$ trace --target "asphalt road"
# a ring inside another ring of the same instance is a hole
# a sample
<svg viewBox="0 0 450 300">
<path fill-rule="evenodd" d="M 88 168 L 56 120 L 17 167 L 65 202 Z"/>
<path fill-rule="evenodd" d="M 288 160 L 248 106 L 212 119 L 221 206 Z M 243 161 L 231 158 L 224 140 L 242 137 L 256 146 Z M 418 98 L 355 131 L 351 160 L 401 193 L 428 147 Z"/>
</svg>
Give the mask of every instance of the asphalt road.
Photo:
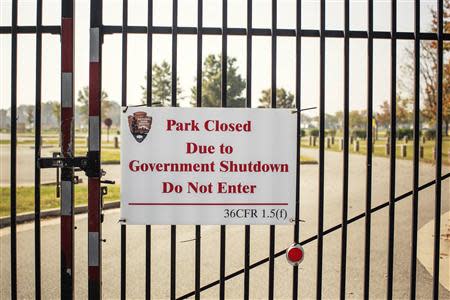
<svg viewBox="0 0 450 300">
<path fill-rule="evenodd" d="M 395 223 L 394 298 L 409 298 L 411 225 L 411 197 L 397 202 Z M 107 299 L 120 298 L 120 232 L 118 222 L 119 210 L 106 211 L 103 227 L 103 237 L 107 240 L 103 245 L 103 297 Z M 370 298 L 384 298 L 386 294 L 386 281 L 388 218 L 387 208 L 372 214 L 371 264 L 370 273 Z M 42 296 L 46 299 L 59 297 L 59 219 L 42 221 Z M 169 299 L 170 279 L 170 226 L 152 226 L 152 296 L 156 299 Z M 127 226 L 127 297 L 132 298 L 143 298 L 145 287 L 145 228 L 141 226 Z M 347 287 L 347 297 L 360 299 L 363 295 L 364 251 L 364 218 L 348 226 Z M 341 222 L 342 184 L 342 153 L 326 152 L 324 228 L 328 228 Z M 306 220 L 301 225 L 301 241 L 317 233 L 317 209 L 318 165 L 301 165 L 301 219 Z M 18 298 L 34 298 L 34 264 L 33 223 L 18 226 Z M 177 226 L 177 297 L 194 290 L 194 226 Z M 341 232 L 337 231 L 324 237 L 323 268 L 323 298 L 338 298 L 340 266 Z M 202 226 L 202 239 L 201 284 L 205 285 L 219 278 L 219 226 Z M 350 155 L 349 217 L 355 216 L 365 210 L 365 157 L 360 155 Z M 87 228 L 86 215 L 76 216 L 76 297 L 82 299 L 87 297 Z M 315 299 L 317 251 L 317 243 L 311 242 L 305 246 L 306 255 L 299 272 L 299 294 L 301 298 Z M 242 269 L 244 260 L 244 226 L 227 226 L 226 255 L 226 274 Z M 372 206 L 388 201 L 389 188 L 389 161 L 384 158 L 373 157 L 373 167 Z M 292 268 L 282 255 L 275 260 L 275 298 L 286 299 L 291 298 L 292 282 Z M 7 299 L 10 293 L 9 254 L 9 229 L 1 229 L 0 234 L 1 257 L 0 280 L 1 299 Z M 269 256 L 269 226 L 251 226 L 251 263 Z M 267 298 L 268 264 L 264 264 L 250 271 L 250 297 L 254 299 Z M 434 187 L 420 191 L 419 228 L 434 218 Z M 412 162 L 398 160 L 397 165 L 396 195 L 410 191 L 412 183 Z M 432 290 L 432 277 L 419 262 L 417 272 L 417 298 L 430 299 Z M 294 226 L 277 226 L 276 231 L 276 251 L 284 250 L 292 241 Z M 226 297 L 232 299 L 243 297 L 243 275 L 226 282 Z M 445 180 L 442 186 L 442 212 L 450 210 L 450 180 Z M 434 165 L 420 164 L 420 180 L 423 184 L 434 178 Z M 217 285 L 201 293 L 204 299 L 217 299 L 219 290 Z M 450 293 L 441 286 L 440 295 L 442 299 L 450 299 Z M 303 149 L 303 153 L 310 156 L 316 155 L 315 150 Z M 444 165 L 444 173 L 450 170 Z"/>
</svg>

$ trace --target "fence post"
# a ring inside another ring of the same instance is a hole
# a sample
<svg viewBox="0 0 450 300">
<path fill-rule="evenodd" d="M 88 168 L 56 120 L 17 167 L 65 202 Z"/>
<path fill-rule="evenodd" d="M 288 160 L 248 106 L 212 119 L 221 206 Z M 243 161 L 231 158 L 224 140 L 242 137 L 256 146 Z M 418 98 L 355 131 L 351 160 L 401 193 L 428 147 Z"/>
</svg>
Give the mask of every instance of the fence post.
<svg viewBox="0 0 450 300">
<path fill-rule="evenodd" d="M 407 156 L 407 146 L 408 145 L 405 144 L 401 145 L 401 156 L 402 158 L 406 158 Z"/>
<path fill-rule="evenodd" d="M 119 140 L 117 136 L 115 137 L 114 138 L 114 148 L 117 148 L 115 149 L 119 148 Z"/>
<path fill-rule="evenodd" d="M 385 151 L 384 151 L 386 156 L 390 156 L 390 145 L 391 144 L 387 143 L 385 145 Z"/>
<path fill-rule="evenodd" d="M 74 2 L 70 1 L 63 1 L 61 9 L 61 130 L 61 151 L 62 157 L 67 158 L 73 157 L 73 150 L 74 139 L 73 135 L 74 121 L 74 93 L 73 89 L 74 85 L 74 20 L 73 16 L 74 8 Z M 66 299 L 73 299 L 74 295 L 74 276 L 75 272 L 74 255 L 74 182 L 74 171 L 73 167 L 63 167 L 61 170 L 61 222 L 60 226 L 61 258 L 61 298 Z"/>
<path fill-rule="evenodd" d="M 356 140 L 354 144 L 354 152 L 359 152 L 360 147 L 358 146 L 360 146 L 359 143 L 361 141 L 357 140 Z"/>
<path fill-rule="evenodd" d="M 424 146 L 420 146 L 419 151 L 419 155 L 420 159 L 423 159 L 424 157 Z"/>
<path fill-rule="evenodd" d="M 89 299 L 101 299 L 101 290 L 102 270 L 101 266 L 102 252 L 101 239 L 102 241 L 101 222 L 101 194 L 100 179 L 101 175 L 100 168 L 101 134 L 101 69 L 102 47 L 103 34 L 102 29 L 102 0 L 90 0 L 90 41 L 89 64 L 89 123 L 88 136 L 89 140 L 88 153 L 88 157 L 96 161 L 88 177 L 88 295 Z M 126 52 L 121 54 L 126 56 Z"/>
</svg>

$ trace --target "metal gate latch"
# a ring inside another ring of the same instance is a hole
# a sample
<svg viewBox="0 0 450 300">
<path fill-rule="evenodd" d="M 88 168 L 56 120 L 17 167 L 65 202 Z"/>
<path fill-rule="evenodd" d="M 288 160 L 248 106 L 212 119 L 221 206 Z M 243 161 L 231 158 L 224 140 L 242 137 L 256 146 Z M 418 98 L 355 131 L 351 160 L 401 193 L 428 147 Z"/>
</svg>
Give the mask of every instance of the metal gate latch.
<svg viewBox="0 0 450 300">
<path fill-rule="evenodd" d="M 57 169 L 66 167 L 71 168 L 75 168 L 74 172 L 75 171 L 84 171 L 87 177 L 101 177 L 100 166 L 100 162 L 97 153 L 92 153 L 88 152 L 86 157 L 61 157 L 59 153 L 53 153 L 53 157 L 47 158 L 38 158 L 38 164 L 40 168 L 57 168 Z"/>
<path fill-rule="evenodd" d="M 102 186 L 101 189 L 101 194 L 100 192 L 101 198 L 101 210 L 103 211 L 104 200 L 104 196 L 107 195 L 108 191 L 108 187 L 106 186 Z M 99 181 L 103 184 L 115 184 L 115 181 L 109 180 L 101 180 L 103 181 Z M 105 214 L 101 213 L 100 218 L 100 222 L 103 223 L 104 221 L 104 215 Z"/>
</svg>

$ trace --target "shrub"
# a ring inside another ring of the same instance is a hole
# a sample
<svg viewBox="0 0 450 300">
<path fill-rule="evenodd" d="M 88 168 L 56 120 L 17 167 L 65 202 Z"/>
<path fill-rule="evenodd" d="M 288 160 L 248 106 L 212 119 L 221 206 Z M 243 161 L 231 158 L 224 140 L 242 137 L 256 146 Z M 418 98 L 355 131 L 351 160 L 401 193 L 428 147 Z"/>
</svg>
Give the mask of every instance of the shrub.
<svg viewBox="0 0 450 300">
<path fill-rule="evenodd" d="M 413 130 L 408 128 L 401 128 L 397 130 L 397 138 L 400 139 L 404 139 L 406 136 L 408 139 L 412 139 L 413 137 Z"/>
<path fill-rule="evenodd" d="M 303 129 L 301 129 L 300 136 L 302 137 L 306 136 L 306 131 Z"/>
<path fill-rule="evenodd" d="M 314 137 L 318 137 L 319 135 L 319 130 L 317 129 L 311 129 L 310 131 L 310 135 Z"/>
<path fill-rule="evenodd" d="M 360 129 L 354 129 L 353 131 L 352 129 L 351 135 L 352 137 L 357 138 L 366 138 L 366 130 Z"/>
<path fill-rule="evenodd" d="M 327 130 L 325 135 L 328 136 L 335 137 L 336 135 L 336 130 L 334 129 L 329 129 L 331 130 Z"/>
<path fill-rule="evenodd" d="M 424 132 L 424 134 L 425 138 L 429 140 L 434 140 L 436 137 L 436 130 L 434 129 L 429 129 Z"/>
<path fill-rule="evenodd" d="M 397 139 L 403 139 L 405 136 L 412 140 L 414 135 L 414 131 L 413 129 L 409 129 L 401 128 L 402 129 L 397 129 L 396 136 Z M 387 130 L 385 134 L 387 139 L 388 138 L 390 137 L 390 130 Z M 423 134 L 423 132 L 421 130 L 419 134 L 421 137 Z"/>
</svg>

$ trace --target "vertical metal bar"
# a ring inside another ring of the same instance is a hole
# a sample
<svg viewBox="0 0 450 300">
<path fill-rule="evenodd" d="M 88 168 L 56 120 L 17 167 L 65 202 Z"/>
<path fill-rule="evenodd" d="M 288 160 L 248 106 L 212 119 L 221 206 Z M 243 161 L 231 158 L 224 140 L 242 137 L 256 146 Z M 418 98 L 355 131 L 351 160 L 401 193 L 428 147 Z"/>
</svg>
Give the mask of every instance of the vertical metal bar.
<svg viewBox="0 0 450 300">
<path fill-rule="evenodd" d="M 92 170 L 88 176 L 88 262 L 88 278 L 89 286 L 88 293 L 89 299 L 98 299 L 102 297 L 101 288 L 102 277 L 101 268 L 102 264 L 101 247 L 102 230 L 101 225 L 101 211 L 100 178 L 101 177 L 100 166 L 101 134 L 101 83 L 102 41 L 103 43 L 102 22 L 102 12 L 103 2 L 99 1 L 91 0 L 90 42 L 89 73 L 89 135 L 88 158 L 92 163 Z"/>
<path fill-rule="evenodd" d="M 300 228 L 299 224 L 300 216 L 300 166 L 301 144 L 302 135 L 301 134 L 301 4 L 302 6 L 301 0 L 297 0 L 296 3 L 296 73 L 295 82 L 296 80 L 295 89 L 295 104 L 297 112 L 297 142 L 296 146 L 297 148 L 296 157 L 297 161 L 296 168 L 296 196 L 295 211 L 294 238 L 294 243 L 299 243 L 300 235 Z M 293 266 L 293 282 L 292 299 L 298 299 L 298 266 Z"/>
<path fill-rule="evenodd" d="M 321 0 L 320 9 L 320 80 L 319 127 L 319 180 L 318 203 L 318 222 L 317 245 L 317 263 L 316 296 L 317 300 L 322 298 L 322 267 L 323 245 L 323 228 L 324 224 L 323 220 L 324 210 L 324 169 L 325 159 L 324 155 L 325 121 L 325 20 L 326 4 L 325 0 Z"/>
<path fill-rule="evenodd" d="M 414 32 L 415 36 L 414 45 L 414 138 L 413 161 L 413 187 L 412 210 L 411 248 L 410 285 L 410 299 L 416 299 L 416 283 L 417 253 L 417 241 L 418 219 L 418 208 L 419 192 L 418 188 L 419 184 L 419 151 L 420 141 L 419 143 L 420 135 L 420 0 L 414 0 Z"/>
<path fill-rule="evenodd" d="M 202 30 L 203 26 L 203 0 L 198 0 L 198 8 L 197 15 L 198 19 L 197 30 L 197 71 L 196 90 L 197 92 L 196 97 L 196 101 L 197 107 L 202 107 L 202 56 L 203 34 Z M 201 277 L 201 226 L 196 224 L 195 229 L 195 298 L 196 300 L 200 299 Z"/>
<path fill-rule="evenodd" d="M 171 103 L 172 107 L 177 107 L 177 46 L 178 16 L 178 0 L 173 0 L 172 23 L 172 62 L 171 85 Z M 171 299 L 176 299 L 176 225 L 171 225 L 171 259 L 170 263 L 171 267 L 170 295 Z"/>
<path fill-rule="evenodd" d="M 203 43 L 203 0 L 198 0 L 198 12 L 197 40 L 197 71 L 196 89 L 197 91 L 196 98 L 197 104 L 196 102 L 197 107 L 201 107 L 202 105 L 202 55 L 203 51 L 202 47 Z"/>
<path fill-rule="evenodd" d="M 367 67 L 367 137 L 366 141 L 367 145 L 366 162 L 366 194 L 365 209 L 366 213 L 365 218 L 365 240 L 364 263 L 364 297 L 366 300 L 369 296 L 370 280 L 370 258 L 371 236 L 371 212 L 370 214 L 372 198 L 372 157 L 373 145 L 372 134 L 373 126 L 372 128 L 373 116 L 373 0 L 368 0 L 368 22 Z"/>
<path fill-rule="evenodd" d="M 152 79 L 152 61 L 153 29 L 153 0 L 148 0 L 148 8 L 147 31 L 147 80 L 146 84 L 147 88 L 147 96 L 146 103 L 148 107 L 152 106 L 152 85 L 151 87 Z M 146 225 L 146 242 L 145 259 L 146 263 L 145 290 L 145 298 L 149 300 L 151 297 L 151 225 Z"/>
<path fill-rule="evenodd" d="M 128 0 L 123 0 L 122 32 L 122 91 L 121 98 L 122 106 L 127 106 L 127 59 L 128 53 L 127 49 L 128 27 Z M 121 299 L 126 299 L 126 252 L 127 246 L 126 229 L 126 224 L 121 224 L 121 270 L 120 283 Z M 147 93 L 151 93 L 151 89 L 147 89 Z M 146 75 L 151 77 L 151 72 Z M 149 84 L 147 80 L 147 86 Z"/>
<path fill-rule="evenodd" d="M 11 144 L 10 153 L 11 157 L 10 178 L 10 202 L 11 232 L 11 239 L 10 243 L 11 251 L 11 299 L 17 299 L 17 245 L 16 210 L 16 182 L 17 144 L 17 28 L 18 0 L 12 0 L 12 15 L 11 38 Z"/>
<path fill-rule="evenodd" d="M 350 4 L 350 0 L 345 0 L 344 7 L 344 83 L 344 99 L 343 107 L 344 105 L 343 134 L 343 172 L 342 217 L 341 248 L 340 291 L 340 299 L 346 299 L 346 269 L 347 247 L 347 231 L 348 209 L 348 189 L 349 181 L 348 183 L 349 169 L 349 49 L 350 47 L 349 42 Z"/>
<path fill-rule="evenodd" d="M 219 282 L 220 280 L 219 294 L 219 298 L 223 300 L 224 299 L 225 299 L 225 254 L 226 244 L 226 229 L 225 225 L 221 225 L 220 228 L 220 267 L 219 271 L 220 273 L 220 277 Z"/>
<path fill-rule="evenodd" d="M 251 109 L 252 105 L 252 13 L 253 5 L 252 0 L 247 0 L 247 28 L 246 37 L 247 41 L 246 58 L 246 106 Z"/>
<path fill-rule="evenodd" d="M 173 0 L 173 7 L 172 16 L 173 20 L 172 27 L 172 62 L 171 85 L 171 91 L 172 89 L 171 98 L 171 103 L 173 107 L 177 106 L 177 45 L 178 23 L 178 0 Z"/>
<path fill-rule="evenodd" d="M 36 78 L 35 101 L 35 170 L 34 186 L 35 208 L 35 229 L 34 233 L 35 245 L 35 299 L 41 299 L 41 222 L 40 224 L 41 213 L 40 209 L 41 201 L 40 193 L 41 175 L 40 169 L 38 164 L 38 160 L 41 155 L 41 105 L 42 97 L 41 93 L 42 89 L 41 85 L 42 81 L 42 0 L 37 0 L 36 31 Z"/>
<path fill-rule="evenodd" d="M 74 67 L 73 69 L 74 45 L 74 24 L 73 15 L 74 5 L 73 0 L 62 1 L 61 42 L 61 151 L 62 157 L 69 158 L 74 156 L 74 126 L 73 87 Z M 73 210 L 74 204 L 74 187 L 73 182 L 74 172 L 72 167 L 63 167 L 61 170 L 61 271 L 61 298 L 70 299 L 74 297 L 74 216 Z"/>
<path fill-rule="evenodd" d="M 396 1 L 391 1 L 391 93 L 390 98 L 391 113 L 390 136 L 390 163 L 389 202 L 388 247 L 387 270 L 387 298 L 392 299 L 393 281 L 394 240 L 395 212 L 395 205 L 396 161 L 396 122 L 397 118 L 396 113 L 396 99 L 397 95 L 396 86 L 396 76 L 397 54 L 396 32 L 397 30 L 397 5 Z"/>
<path fill-rule="evenodd" d="M 227 107 L 227 59 L 228 61 L 227 52 L 227 11 L 228 9 L 227 0 L 222 0 L 222 45 L 221 68 L 221 107 Z M 225 225 L 221 225 L 220 228 L 220 280 L 219 295 L 220 299 L 225 299 L 225 275 L 226 235 L 226 229 Z"/>
<path fill-rule="evenodd" d="M 443 0 L 438 0 L 437 4 L 438 18 L 438 30 L 437 53 L 438 57 L 437 76 L 437 87 L 438 91 L 437 96 L 436 125 L 436 180 L 435 191 L 434 240 L 433 278 L 433 299 L 439 299 L 439 276 L 440 268 L 439 270 L 440 258 L 440 242 L 441 234 L 440 236 L 441 218 L 441 199 L 442 153 L 442 142 L 443 108 L 443 59 L 444 61 L 443 52 L 443 26 L 444 21 L 443 19 L 444 11 Z"/>
<path fill-rule="evenodd" d="M 221 106 L 223 107 L 227 107 L 227 31 L 227 0 L 222 0 L 222 49 L 221 64 L 222 68 L 221 69 Z"/>
<path fill-rule="evenodd" d="M 171 259 L 170 263 L 171 269 L 170 274 L 171 272 L 170 291 L 171 299 L 175 299 L 176 297 L 176 225 L 171 225 Z"/>
<path fill-rule="evenodd" d="M 147 82 L 146 80 L 147 97 L 146 102 L 147 106 L 152 106 L 152 67 L 153 47 L 153 0 L 148 0 L 148 9 L 147 32 Z"/>
<path fill-rule="evenodd" d="M 89 299 L 101 299 L 101 282 L 102 278 L 101 267 L 101 234 L 101 196 L 100 183 L 101 173 L 100 168 L 101 154 L 101 72 L 102 50 L 103 33 L 102 32 L 102 1 L 91 0 L 90 13 L 90 53 L 89 76 L 89 134 L 88 157 L 94 163 L 88 179 L 88 284 L 88 293 Z"/>
<path fill-rule="evenodd" d="M 150 225 L 146 225 L 146 232 L 145 230 L 146 236 L 146 257 L 145 255 L 146 263 L 145 292 L 145 298 L 150 300 L 151 296 L 151 227 Z"/>
<path fill-rule="evenodd" d="M 195 234 L 196 238 L 195 247 L 195 299 L 200 299 L 200 289 L 201 287 L 200 282 L 201 268 L 200 264 L 201 258 L 201 226 L 196 224 L 195 229 Z"/>
<path fill-rule="evenodd" d="M 252 103 L 252 90 L 251 92 L 252 86 L 252 25 L 252 0 L 247 0 L 247 22 L 246 43 L 247 47 L 246 52 L 246 107 L 251 109 Z M 250 244 L 251 230 L 250 225 L 245 225 L 244 242 L 244 300 L 249 300 L 250 292 L 249 294 L 250 284 Z"/>
<path fill-rule="evenodd" d="M 120 269 L 121 274 L 120 281 L 120 296 L 121 300 L 126 299 L 126 246 L 126 231 L 127 233 L 125 224 L 121 224 L 121 250 L 120 248 L 121 254 L 120 253 L 121 258 L 120 260 L 121 264 Z"/>
<path fill-rule="evenodd" d="M 272 0 L 272 17 L 271 40 L 271 108 L 277 108 L 276 90 L 277 86 L 276 83 L 277 61 L 276 57 L 277 55 L 277 32 L 276 34 L 277 26 L 277 0 Z M 275 256 L 274 258 L 275 250 L 275 226 L 270 224 L 269 231 L 269 266 L 268 299 L 273 299 L 274 295 L 274 264 Z"/>
</svg>

